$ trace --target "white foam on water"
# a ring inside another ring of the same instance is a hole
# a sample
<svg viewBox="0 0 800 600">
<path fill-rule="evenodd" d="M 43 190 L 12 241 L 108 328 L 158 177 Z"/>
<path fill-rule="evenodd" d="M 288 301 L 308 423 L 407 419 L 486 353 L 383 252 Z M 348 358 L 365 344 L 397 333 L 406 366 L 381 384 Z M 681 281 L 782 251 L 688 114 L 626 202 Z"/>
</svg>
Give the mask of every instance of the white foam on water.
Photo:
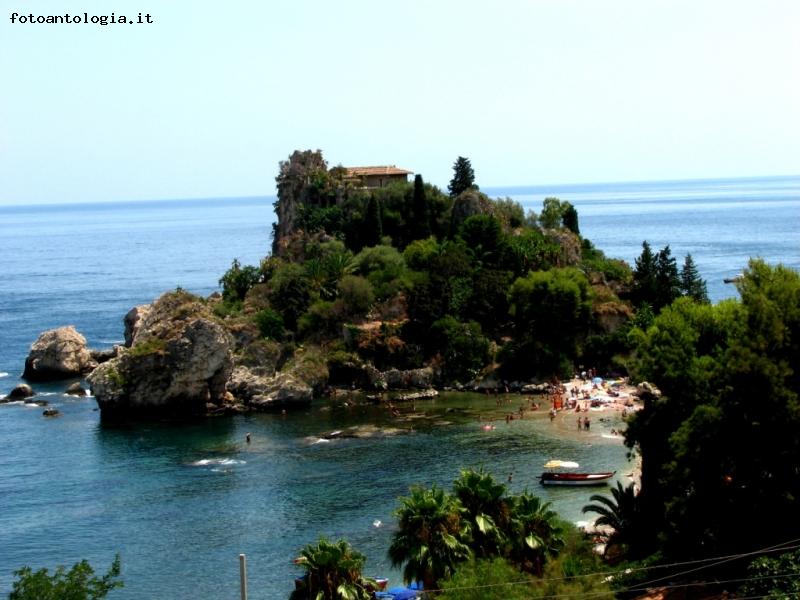
<svg viewBox="0 0 800 600">
<path fill-rule="evenodd" d="M 329 443 L 332 441 L 331 440 L 323 438 L 318 438 L 316 441 L 312 442 L 312 445 L 323 443 Z"/>
<path fill-rule="evenodd" d="M 228 466 L 235 465 L 246 464 L 246 461 L 242 460 L 226 458 L 225 459 L 215 458 L 213 459 L 201 459 L 190 463 L 190 466 L 209 466 L 213 465 Z"/>
<path fill-rule="evenodd" d="M 7 372 L 0 372 L 0 378 L 8 377 L 9 375 L 9 373 Z"/>
<path fill-rule="evenodd" d="M 49 396 L 60 395 L 59 393 L 55 392 L 40 392 L 42 393 L 37 393 L 34 395 L 39 396 Z"/>
</svg>

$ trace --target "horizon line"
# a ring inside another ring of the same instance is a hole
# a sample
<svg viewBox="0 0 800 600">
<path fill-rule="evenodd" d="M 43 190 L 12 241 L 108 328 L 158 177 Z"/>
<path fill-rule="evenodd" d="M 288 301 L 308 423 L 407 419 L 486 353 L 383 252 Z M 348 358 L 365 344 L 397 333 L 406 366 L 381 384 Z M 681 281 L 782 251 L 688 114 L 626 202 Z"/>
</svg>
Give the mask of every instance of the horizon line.
<svg viewBox="0 0 800 600">
<path fill-rule="evenodd" d="M 0 209 L 7 208 L 34 207 L 97 206 L 103 205 L 153 203 L 186 202 L 197 201 L 275 199 L 277 194 L 248 194 L 244 195 L 220 196 L 187 196 L 166 198 L 160 197 L 107 200 L 82 200 L 38 201 L 17 203 L 0 201 Z M 590 181 L 566 183 L 516 184 L 490 185 L 480 187 L 479 190 L 506 190 L 518 188 L 559 188 L 580 187 L 600 185 L 635 185 L 648 183 L 657 184 L 662 183 L 685 182 L 736 181 L 767 179 L 783 179 L 800 178 L 800 173 L 796 174 L 768 175 L 754 175 L 726 177 L 697 177 L 670 179 L 646 179 Z"/>
</svg>

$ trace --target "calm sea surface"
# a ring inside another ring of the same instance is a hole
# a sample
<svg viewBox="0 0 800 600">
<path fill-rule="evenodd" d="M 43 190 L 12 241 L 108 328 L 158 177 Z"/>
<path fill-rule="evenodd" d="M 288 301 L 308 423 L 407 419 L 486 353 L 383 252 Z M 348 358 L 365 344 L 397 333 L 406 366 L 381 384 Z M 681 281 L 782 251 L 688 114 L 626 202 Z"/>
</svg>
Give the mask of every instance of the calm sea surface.
<svg viewBox="0 0 800 600">
<path fill-rule="evenodd" d="M 476 418 L 498 412 L 493 398 L 468 395 L 447 396 L 417 407 L 426 417 L 400 423 L 414 432 L 394 438 L 313 443 L 322 432 L 362 423 L 397 425 L 378 407 L 350 409 L 321 402 L 305 414 L 249 416 L 182 426 L 157 425 L 115 428 L 100 425 L 94 400 L 65 398 L 61 383 L 35 386 L 39 396 L 63 411 L 59 419 L 43 419 L 40 409 L 14 404 L 0 406 L 0 594 L 7 595 L 16 567 L 68 565 L 84 557 L 103 570 L 119 551 L 126 587 L 110 596 L 119 599 L 238 599 L 238 553 L 248 553 L 251 599 L 286 598 L 295 572 L 290 560 L 301 546 L 321 535 L 344 536 L 369 557 L 368 573 L 400 579 L 384 557 L 392 532 L 395 501 L 412 483 L 449 485 L 461 466 L 484 466 L 503 480 L 512 471 L 515 491 L 527 486 L 545 496 L 566 519 L 578 520 L 590 491 L 540 489 L 535 479 L 543 462 L 554 457 L 577 461 L 589 470 L 629 469 L 622 444 L 602 436 L 616 423 L 595 421 L 591 434 L 573 433 L 571 420 L 552 424 L 541 415 L 487 432 L 479 430 Z M 269 249 L 271 198 L 0 208 L 0 274 L 0 395 L 17 385 L 27 349 L 41 330 L 73 323 L 96 348 L 122 341 L 122 317 L 129 308 L 177 286 L 202 294 L 210 293 L 233 258 L 253 264 Z M 609 255 L 632 261 L 645 238 L 658 248 L 669 243 L 678 258 L 691 251 L 715 301 L 736 294 L 721 278 L 738 274 L 752 255 L 800 269 L 800 177 L 486 189 L 492 195 L 510 196 L 538 211 L 545 195 L 570 200 L 578 208 L 582 233 Z M 253 444 L 243 444 L 246 431 L 253 433 Z"/>
</svg>

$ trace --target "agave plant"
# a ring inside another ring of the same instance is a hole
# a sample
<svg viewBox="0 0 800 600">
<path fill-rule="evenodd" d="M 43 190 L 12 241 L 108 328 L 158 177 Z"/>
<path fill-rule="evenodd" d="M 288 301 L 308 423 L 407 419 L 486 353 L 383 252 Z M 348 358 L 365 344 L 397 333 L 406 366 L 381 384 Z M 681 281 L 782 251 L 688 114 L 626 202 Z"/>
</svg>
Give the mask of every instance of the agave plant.
<svg viewBox="0 0 800 600">
<path fill-rule="evenodd" d="M 333 542 L 321 537 L 316 544 L 309 544 L 302 549 L 299 558 L 294 561 L 306 570 L 305 586 L 292 592 L 289 600 L 367 600 L 371 597 L 368 589 L 374 582 L 363 577 L 361 573 L 365 560 L 365 556 L 353 549 L 347 541 L 342 539 Z"/>
<path fill-rule="evenodd" d="M 393 566 L 403 566 L 403 573 L 406 581 L 422 581 L 426 589 L 436 589 L 439 580 L 449 576 L 453 573 L 457 564 L 472 557 L 470 549 L 462 540 L 466 533 L 466 523 L 463 517 L 464 509 L 456 498 L 435 487 L 431 489 L 417 487 L 411 488 L 411 495 L 400 499 L 401 507 L 395 512 L 398 519 L 398 531 L 394 534 L 388 553 Z"/>
</svg>

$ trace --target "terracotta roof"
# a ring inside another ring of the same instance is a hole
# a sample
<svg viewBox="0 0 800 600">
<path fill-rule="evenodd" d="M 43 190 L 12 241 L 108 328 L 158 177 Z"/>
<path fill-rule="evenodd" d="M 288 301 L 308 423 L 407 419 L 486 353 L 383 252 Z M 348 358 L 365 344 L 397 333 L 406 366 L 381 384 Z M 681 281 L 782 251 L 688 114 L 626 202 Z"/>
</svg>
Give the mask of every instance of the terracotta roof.
<svg viewBox="0 0 800 600">
<path fill-rule="evenodd" d="M 394 165 L 390 165 L 388 166 L 376 166 L 354 167 L 347 167 L 347 175 L 353 177 L 371 176 L 392 175 L 402 175 L 413 174 L 413 171 L 398 168 Z"/>
</svg>

